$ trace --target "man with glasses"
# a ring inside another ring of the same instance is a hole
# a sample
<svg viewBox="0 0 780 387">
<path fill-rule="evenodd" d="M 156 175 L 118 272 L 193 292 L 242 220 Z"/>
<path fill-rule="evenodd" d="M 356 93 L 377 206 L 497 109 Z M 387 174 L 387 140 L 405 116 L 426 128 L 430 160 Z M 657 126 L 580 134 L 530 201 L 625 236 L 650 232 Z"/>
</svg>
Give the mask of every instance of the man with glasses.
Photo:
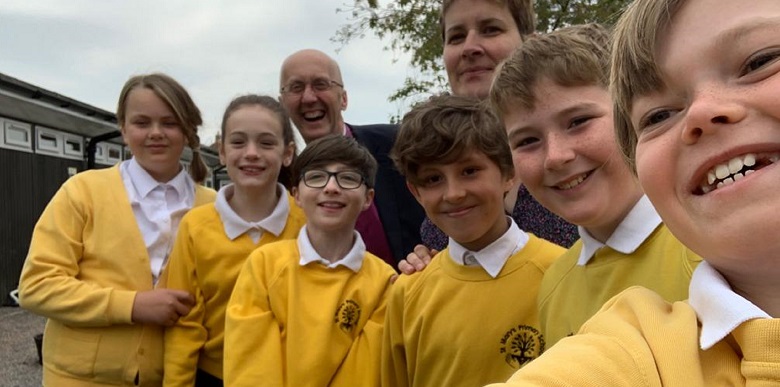
<svg viewBox="0 0 780 387">
<path fill-rule="evenodd" d="M 379 165 L 376 180 L 374 204 L 359 216 L 356 227 L 364 240 L 369 251 L 394 266 L 421 243 L 419 229 L 425 214 L 406 187 L 405 180 L 394 167 L 388 156 L 397 132 L 397 126 L 384 124 L 358 126 L 345 123 L 341 112 L 347 109 L 348 97 L 338 63 L 323 52 L 306 48 L 291 55 L 282 64 L 280 79 L 280 100 L 306 143 L 332 133 L 353 137 L 371 152 Z"/>
</svg>

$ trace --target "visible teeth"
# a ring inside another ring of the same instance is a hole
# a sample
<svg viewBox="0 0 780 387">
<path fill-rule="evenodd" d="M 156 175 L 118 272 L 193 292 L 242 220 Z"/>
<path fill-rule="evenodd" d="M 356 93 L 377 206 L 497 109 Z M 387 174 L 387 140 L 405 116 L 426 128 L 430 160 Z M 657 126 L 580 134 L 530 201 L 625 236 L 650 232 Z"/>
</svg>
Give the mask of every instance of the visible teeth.
<svg viewBox="0 0 780 387">
<path fill-rule="evenodd" d="M 756 162 L 756 158 L 754 154 L 747 154 L 745 157 L 743 162 L 745 166 L 754 166 Z"/>
<path fill-rule="evenodd" d="M 308 120 L 315 120 L 324 117 L 324 113 L 320 111 L 311 111 L 303 114 L 303 117 Z"/>
<path fill-rule="evenodd" d="M 718 179 L 722 179 L 726 177 L 730 174 L 728 166 L 724 164 L 722 164 L 717 166 L 715 170 L 715 174 Z"/>
<path fill-rule="evenodd" d="M 738 158 L 732 158 L 728 163 L 728 167 L 730 175 L 731 174 L 738 172 L 742 169 L 743 165 L 742 159 Z"/>
<path fill-rule="evenodd" d="M 586 175 L 583 174 L 569 182 L 559 185 L 558 188 L 565 190 L 573 188 L 577 186 L 584 181 Z"/>
<path fill-rule="evenodd" d="M 775 163 L 780 161 L 780 153 L 775 153 L 771 154 L 765 153 L 759 154 L 749 153 L 744 155 L 735 157 L 723 163 L 716 166 L 706 173 L 706 184 L 702 183 L 700 187 L 701 191 L 705 194 L 714 190 L 734 183 L 755 172 L 752 168 L 756 165 L 759 158 L 764 162 Z"/>
</svg>

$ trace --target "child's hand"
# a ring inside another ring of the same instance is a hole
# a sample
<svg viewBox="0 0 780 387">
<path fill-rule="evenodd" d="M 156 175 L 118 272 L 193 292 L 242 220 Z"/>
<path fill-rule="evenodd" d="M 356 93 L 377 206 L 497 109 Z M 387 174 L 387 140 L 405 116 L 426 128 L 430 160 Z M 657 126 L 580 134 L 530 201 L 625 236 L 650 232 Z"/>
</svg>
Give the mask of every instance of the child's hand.
<svg viewBox="0 0 780 387">
<path fill-rule="evenodd" d="M 433 249 L 429 249 L 423 245 L 416 245 L 413 252 L 407 255 L 406 259 L 399 262 L 398 267 L 401 273 L 408 275 L 424 270 L 430 262 L 433 256 L 437 254 L 439 250 Z"/>
<path fill-rule="evenodd" d="M 136 323 L 142 323 L 166 326 L 172 326 L 179 318 L 179 317 L 188 313 L 194 304 L 194 297 L 186 291 L 169 289 L 154 289 L 156 290 L 137 292 L 134 302 L 132 313 L 132 321 Z"/>
</svg>

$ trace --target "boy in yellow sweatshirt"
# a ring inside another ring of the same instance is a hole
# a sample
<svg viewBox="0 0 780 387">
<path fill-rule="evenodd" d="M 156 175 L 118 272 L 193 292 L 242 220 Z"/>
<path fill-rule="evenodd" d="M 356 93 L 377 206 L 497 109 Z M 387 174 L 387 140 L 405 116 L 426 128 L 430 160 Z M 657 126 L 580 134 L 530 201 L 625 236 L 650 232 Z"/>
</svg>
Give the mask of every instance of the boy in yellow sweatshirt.
<svg viewBox="0 0 780 387">
<path fill-rule="evenodd" d="M 262 246 L 252 253 L 240 273 L 227 308 L 225 343 L 224 381 L 226 386 L 376 386 L 379 382 L 379 358 L 386 296 L 394 270 L 379 258 L 367 252 L 361 237 L 354 229 L 358 215 L 369 207 L 374 195 L 373 187 L 377 165 L 370 153 L 353 139 L 339 135 L 330 135 L 309 143 L 292 166 L 293 196 L 306 215 L 307 221 L 296 240 L 281 241 Z"/>
<path fill-rule="evenodd" d="M 504 379 L 544 350 L 545 341 L 539 330 L 536 296 L 544 271 L 565 249 L 525 232 L 504 212 L 503 197 L 513 185 L 514 170 L 505 132 L 497 118 L 478 101 L 465 97 L 439 96 L 416 107 L 404 117 L 391 156 L 407 180 L 407 184 L 432 221 L 449 236 L 449 245 L 435 257 L 424 272 L 399 278 L 393 286 L 388 304 L 382 354 L 382 386 L 473 386 Z"/>
<path fill-rule="evenodd" d="M 748 3 L 730 0 L 636 0 L 617 23 L 614 41 L 611 78 L 615 103 L 616 131 L 621 147 L 635 169 L 643 189 L 672 233 L 704 259 L 692 275 L 688 302 L 669 303 L 645 288 L 631 288 L 612 299 L 572 337 L 565 339 L 511 378 L 505 386 L 554 385 L 664 386 L 767 386 L 780 384 L 780 276 L 779 201 L 775 193 L 780 183 L 780 170 L 776 164 L 780 157 L 780 53 L 780 1 L 756 0 Z"/>
<path fill-rule="evenodd" d="M 490 92 L 491 104 L 503 121 L 513 155 L 516 175 L 543 206 L 577 226 L 581 238 L 545 272 L 539 295 L 539 303 L 542 331 L 549 347 L 565 337 L 573 334 L 613 296 L 633 285 L 646 286 L 670 302 L 688 298 L 688 286 L 693 270 L 702 259 L 680 243 L 663 223 L 622 156 L 615 140 L 611 98 L 608 90 L 609 60 L 609 32 L 595 23 L 570 27 L 530 38 L 511 56 L 498 72 Z"/>
</svg>

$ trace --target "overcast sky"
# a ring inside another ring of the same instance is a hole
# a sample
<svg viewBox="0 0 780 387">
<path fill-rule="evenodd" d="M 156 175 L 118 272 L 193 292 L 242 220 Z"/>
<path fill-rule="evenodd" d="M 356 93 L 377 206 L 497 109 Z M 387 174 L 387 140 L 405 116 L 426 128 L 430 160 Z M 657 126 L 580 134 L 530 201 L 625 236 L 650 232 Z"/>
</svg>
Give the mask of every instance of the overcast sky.
<svg viewBox="0 0 780 387">
<path fill-rule="evenodd" d="M 402 84 L 405 76 L 415 74 L 408 66 L 408 57 L 383 50 L 385 43 L 371 35 L 343 47 L 330 41 L 340 26 L 348 22 L 349 13 L 337 13 L 336 9 L 351 6 L 352 0 L 70 0 L 0 0 L 0 72 L 15 78 L 114 113 L 119 90 L 130 75 L 158 71 L 169 73 L 187 88 L 204 114 L 202 143 L 212 143 L 225 107 L 232 97 L 249 92 L 278 96 L 279 67 L 286 56 L 302 48 L 317 48 L 332 56 L 340 63 L 349 97 L 345 120 L 357 124 L 387 122 L 390 116 L 405 111 L 406 105 L 388 102 L 387 97 Z"/>
</svg>

